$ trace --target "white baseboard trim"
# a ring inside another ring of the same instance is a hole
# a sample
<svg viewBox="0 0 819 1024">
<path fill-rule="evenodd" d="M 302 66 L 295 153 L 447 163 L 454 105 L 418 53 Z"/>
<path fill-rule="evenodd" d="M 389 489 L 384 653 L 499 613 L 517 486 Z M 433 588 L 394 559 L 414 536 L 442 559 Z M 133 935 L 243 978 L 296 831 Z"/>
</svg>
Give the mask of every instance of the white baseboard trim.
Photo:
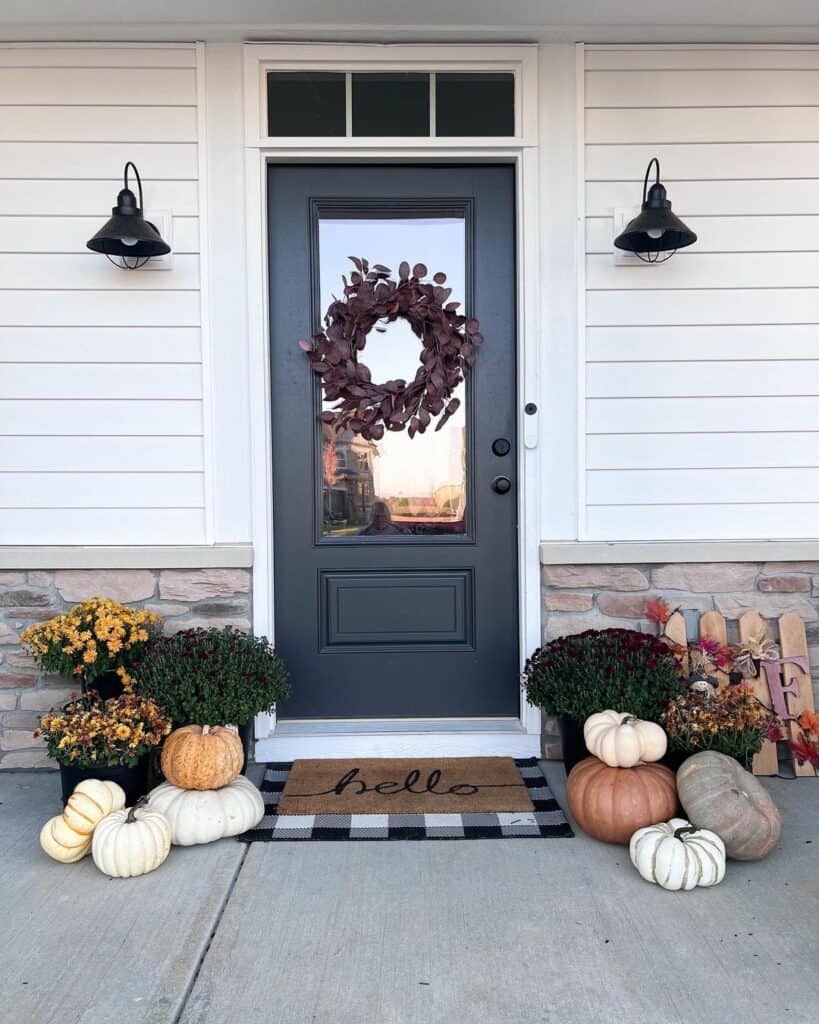
<svg viewBox="0 0 819 1024">
<path fill-rule="evenodd" d="M 357 721 L 347 722 L 279 722 L 272 734 L 255 742 L 255 758 L 257 762 L 294 760 L 299 758 L 382 757 L 491 756 L 531 757 L 539 754 L 539 735 L 524 733 L 518 720 L 478 720 L 452 722 L 414 720 L 390 723 Z"/>
</svg>

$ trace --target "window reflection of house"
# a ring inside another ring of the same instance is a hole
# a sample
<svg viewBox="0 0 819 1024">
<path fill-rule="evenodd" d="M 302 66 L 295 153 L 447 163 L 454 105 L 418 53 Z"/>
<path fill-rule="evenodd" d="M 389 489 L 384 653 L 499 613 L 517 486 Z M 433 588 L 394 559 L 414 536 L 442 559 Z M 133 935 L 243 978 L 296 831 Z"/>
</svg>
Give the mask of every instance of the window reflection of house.
<svg viewBox="0 0 819 1024">
<path fill-rule="evenodd" d="M 374 499 L 373 462 L 378 453 L 377 444 L 347 430 L 337 435 L 326 424 L 323 428 L 323 500 L 324 532 L 335 534 L 356 533 L 358 529 L 369 522 Z"/>
</svg>

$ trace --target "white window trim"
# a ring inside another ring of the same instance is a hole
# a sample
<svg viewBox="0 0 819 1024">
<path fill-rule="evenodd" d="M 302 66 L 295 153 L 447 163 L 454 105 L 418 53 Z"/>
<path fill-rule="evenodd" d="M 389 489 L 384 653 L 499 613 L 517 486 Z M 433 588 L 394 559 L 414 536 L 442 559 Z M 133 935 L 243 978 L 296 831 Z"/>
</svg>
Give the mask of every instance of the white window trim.
<svg viewBox="0 0 819 1024">
<path fill-rule="evenodd" d="M 267 258 L 266 166 L 270 162 L 359 159 L 407 161 L 420 160 L 504 161 L 515 165 L 517 174 L 519 452 L 518 456 L 519 546 L 519 605 L 521 665 L 527 653 L 539 645 L 541 636 L 538 544 L 540 537 L 540 482 L 538 442 L 530 423 L 525 446 L 522 406 L 531 401 L 539 404 L 539 368 L 540 290 L 539 255 L 538 46 L 480 46 L 317 44 L 306 45 L 246 44 L 245 51 L 247 264 L 252 442 L 254 579 L 254 631 L 275 637 L 273 586 L 272 442 L 270 414 Z M 265 135 L 266 71 L 275 69 L 387 70 L 509 70 L 516 78 L 516 137 L 499 139 L 270 138 Z M 365 730 L 354 721 L 334 725 L 332 732 L 316 732 L 315 723 L 306 723 L 302 736 L 293 722 L 277 737 L 273 716 L 257 718 L 257 757 L 263 759 L 329 755 L 350 752 L 394 756 L 407 749 L 407 735 L 385 724 L 381 731 Z M 487 721 L 485 731 L 476 731 L 474 719 L 452 724 L 453 731 L 413 731 L 412 750 L 417 756 L 453 753 L 533 755 L 539 751 L 540 713 L 527 704 L 521 692 L 519 716 L 512 730 Z"/>
</svg>

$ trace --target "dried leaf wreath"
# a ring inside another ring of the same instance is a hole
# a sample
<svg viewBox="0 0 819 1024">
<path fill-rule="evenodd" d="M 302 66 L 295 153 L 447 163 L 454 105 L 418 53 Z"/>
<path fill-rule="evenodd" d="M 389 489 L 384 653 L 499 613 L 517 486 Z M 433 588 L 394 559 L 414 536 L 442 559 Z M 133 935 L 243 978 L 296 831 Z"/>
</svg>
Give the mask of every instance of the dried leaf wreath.
<svg viewBox="0 0 819 1024">
<path fill-rule="evenodd" d="M 409 436 L 424 432 L 434 417 L 439 417 L 435 429 L 439 431 L 460 406 L 460 399 L 451 397 L 475 361 L 475 350 L 483 341 L 478 320 L 457 314 L 459 303 L 447 302 L 452 289 L 443 287 L 447 275 L 437 272 L 430 283 L 423 282 L 428 272 L 425 264 L 400 263 L 397 283 L 388 267 L 350 256 L 356 268 L 344 282 L 344 299 L 334 299 L 324 316 L 325 330 L 317 332 L 311 341 L 298 342 L 311 361 L 313 371 L 320 375 L 325 401 L 341 400 L 333 410 L 322 412 L 320 418 L 337 432 L 349 429 L 367 439 L 379 440 L 386 430 L 399 431 L 407 427 Z M 358 359 L 372 329 L 385 330 L 381 325 L 400 319 L 406 320 L 422 344 L 419 368 L 411 384 L 400 378 L 374 384 L 369 368 Z"/>
</svg>

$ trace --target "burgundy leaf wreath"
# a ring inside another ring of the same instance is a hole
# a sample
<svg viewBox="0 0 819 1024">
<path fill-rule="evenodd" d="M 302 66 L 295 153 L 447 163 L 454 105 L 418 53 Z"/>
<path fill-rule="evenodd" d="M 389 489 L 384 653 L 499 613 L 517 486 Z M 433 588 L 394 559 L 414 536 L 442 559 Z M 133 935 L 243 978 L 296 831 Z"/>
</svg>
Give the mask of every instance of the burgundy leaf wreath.
<svg viewBox="0 0 819 1024">
<path fill-rule="evenodd" d="M 438 271 L 429 284 L 423 280 L 428 272 L 425 264 L 400 263 L 397 283 L 388 267 L 350 256 L 356 268 L 344 281 L 344 298 L 332 301 L 324 317 L 325 330 L 315 333 L 312 340 L 299 342 L 321 380 L 325 401 L 340 401 L 332 410 L 322 412 L 320 418 L 337 432 L 349 429 L 367 439 L 379 440 L 386 430 L 399 431 L 407 427 L 409 436 L 424 432 L 434 418 L 439 417 L 435 429 L 439 431 L 460 406 L 460 400 L 451 396 L 475 362 L 475 350 L 483 341 L 478 320 L 457 314 L 459 303 L 448 301 L 452 289 L 443 287 L 447 275 Z M 374 384 L 369 368 L 358 359 L 372 329 L 385 330 L 384 324 L 404 318 L 421 342 L 420 367 L 410 384 L 401 378 Z"/>
</svg>

